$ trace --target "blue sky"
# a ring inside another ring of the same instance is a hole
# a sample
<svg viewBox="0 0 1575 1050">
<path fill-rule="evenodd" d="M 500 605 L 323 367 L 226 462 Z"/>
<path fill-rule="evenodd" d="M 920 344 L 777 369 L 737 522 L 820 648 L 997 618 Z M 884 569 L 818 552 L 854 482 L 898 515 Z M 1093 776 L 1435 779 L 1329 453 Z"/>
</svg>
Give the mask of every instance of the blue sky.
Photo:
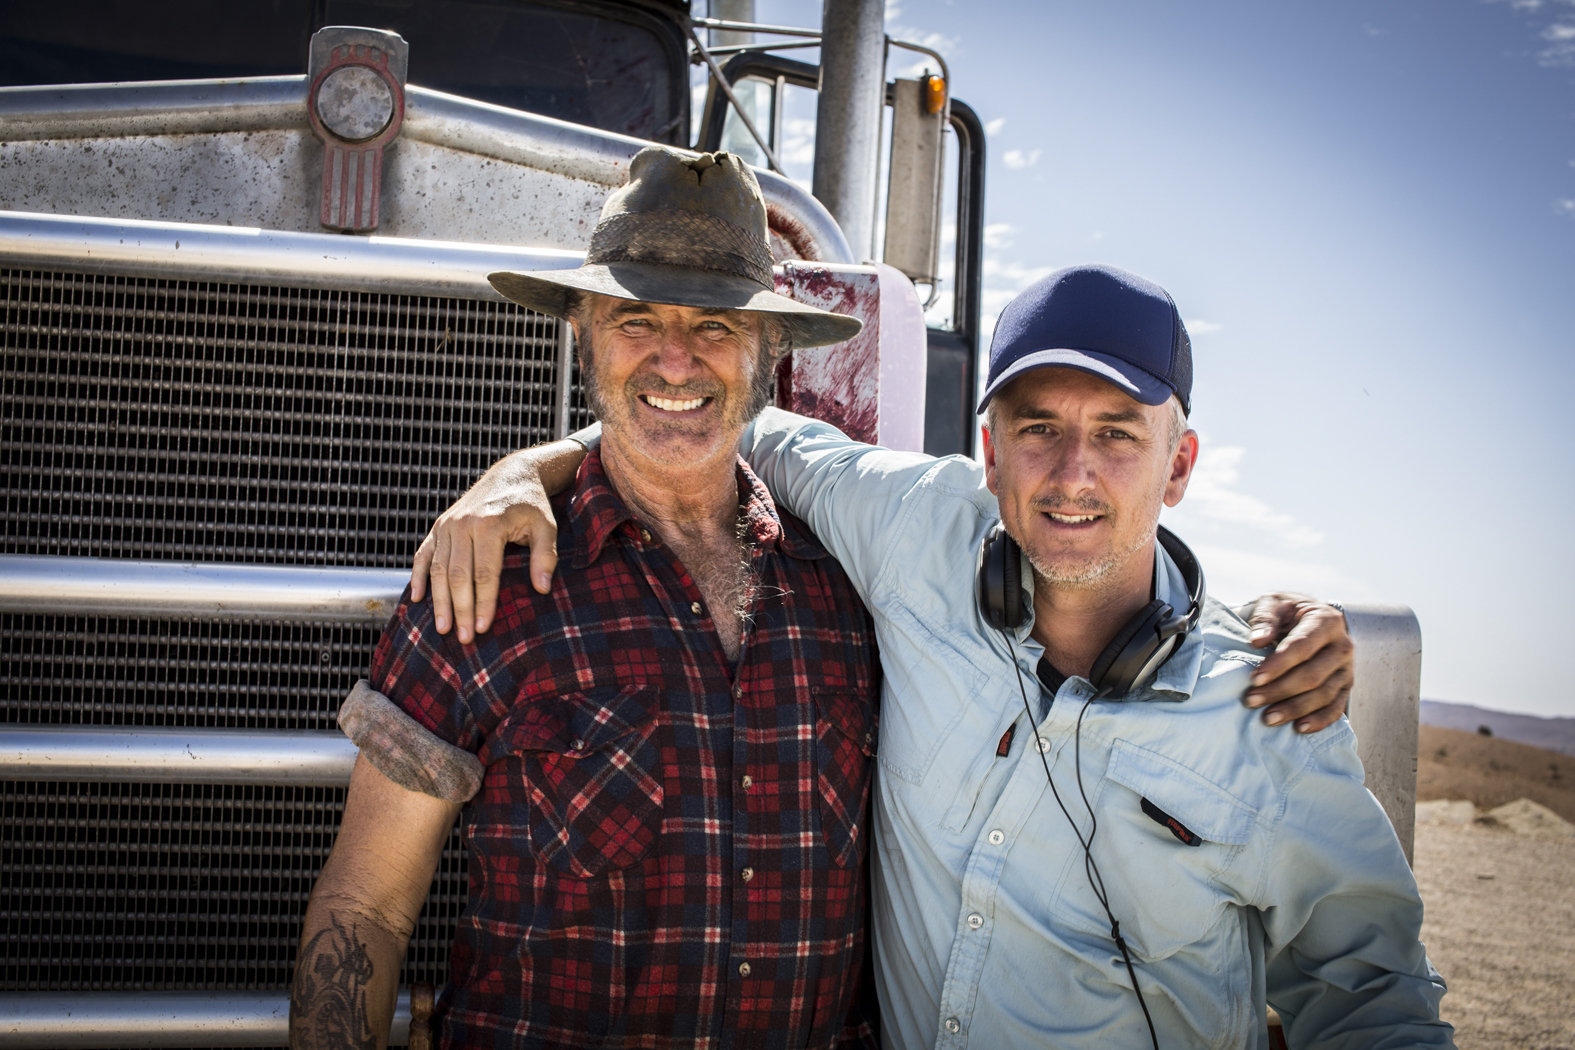
<svg viewBox="0 0 1575 1050">
<path fill-rule="evenodd" d="M 1575 716 L 1575 695 L 1562 670 L 1562 607 L 1575 586 L 1564 541 L 1575 513 L 1575 459 L 1568 422 L 1575 375 L 1575 0 L 1322 0 L 1318 3 L 1122 0 L 1083 3 L 887 0 L 888 34 L 932 46 L 947 57 L 956 94 L 975 108 L 988 128 L 986 308 L 990 315 L 1035 277 L 1073 262 L 1105 261 L 1156 279 L 1173 293 L 1193 334 L 1197 372 L 1193 421 L 1203 448 L 1189 496 L 1166 519 L 1200 553 L 1213 593 L 1232 601 L 1282 586 L 1349 601 L 1405 603 L 1417 613 L 1424 634 L 1423 696 L 1537 714 Z M 757 0 L 759 21 L 817 26 L 821 4 L 804 0 Z"/>
</svg>

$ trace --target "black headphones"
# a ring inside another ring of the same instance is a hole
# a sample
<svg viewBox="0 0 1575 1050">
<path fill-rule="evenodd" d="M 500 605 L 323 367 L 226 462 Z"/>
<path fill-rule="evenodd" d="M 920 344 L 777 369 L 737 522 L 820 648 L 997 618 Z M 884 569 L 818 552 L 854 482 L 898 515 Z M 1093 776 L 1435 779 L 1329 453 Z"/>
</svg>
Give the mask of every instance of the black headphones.
<svg viewBox="0 0 1575 1050">
<path fill-rule="evenodd" d="M 1092 664 L 1090 682 L 1103 695 L 1123 696 L 1147 683 L 1199 622 L 1206 591 L 1201 566 L 1188 547 L 1164 526 L 1157 527 L 1157 540 L 1180 569 L 1188 589 L 1190 606 L 1185 615 L 1176 615 L 1171 605 L 1155 598 L 1123 626 Z M 987 534 L 981 548 L 977 574 L 978 603 L 988 623 L 999 629 L 1011 632 L 1026 622 L 1021 572 L 1022 553 L 1018 545 L 998 522 Z"/>
</svg>

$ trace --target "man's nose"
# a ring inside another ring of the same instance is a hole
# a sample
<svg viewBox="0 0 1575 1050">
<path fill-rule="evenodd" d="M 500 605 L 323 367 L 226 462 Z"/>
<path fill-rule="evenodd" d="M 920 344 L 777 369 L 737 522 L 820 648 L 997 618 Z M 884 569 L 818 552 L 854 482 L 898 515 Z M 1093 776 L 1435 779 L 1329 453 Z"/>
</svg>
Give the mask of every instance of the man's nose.
<svg viewBox="0 0 1575 1050">
<path fill-rule="evenodd" d="M 681 330 L 670 328 L 664 331 L 656 354 L 655 367 L 657 374 L 666 382 L 679 385 L 693 378 L 699 371 L 698 359 L 691 345 L 688 333 Z"/>
<path fill-rule="evenodd" d="M 1049 480 L 1064 492 L 1072 494 L 1092 489 L 1095 477 L 1094 461 L 1086 442 L 1072 439 L 1060 442 L 1049 464 Z"/>
</svg>

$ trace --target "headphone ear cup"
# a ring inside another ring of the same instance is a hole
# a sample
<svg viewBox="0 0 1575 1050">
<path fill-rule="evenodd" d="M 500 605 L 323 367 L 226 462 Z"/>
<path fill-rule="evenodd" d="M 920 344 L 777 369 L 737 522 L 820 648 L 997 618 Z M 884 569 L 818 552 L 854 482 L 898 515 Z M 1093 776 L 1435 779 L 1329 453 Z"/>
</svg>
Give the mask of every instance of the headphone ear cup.
<svg viewBox="0 0 1575 1050">
<path fill-rule="evenodd" d="M 1171 607 L 1163 601 L 1154 600 L 1128 621 L 1094 661 L 1090 671 L 1090 681 L 1096 690 L 1114 696 L 1124 696 L 1136 686 L 1160 641 L 1158 628 L 1172 613 Z"/>
<path fill-rule="evenodd" d="M 987 621 L 996 629 L 1013 630 L 1020 626 L 1024 619 L 1022 611 L 1023 591 L 1021 581 L 1021 552 L 1016 543 L 998 524 L 986 536 L 981 554 L 976 585 L 980 607 Z"/>
<path fill-rule="evenodd" d="M 1021 563 L 1021 551 L 1018 543 L 1001 529 L 999 543 L 1002 549 L 1001 568 L 1003 575 L 1001 591 L 1005 605 L 1002 618 L 1003 626 L 1008 629 L 1015 629 L 1024 623 Z"/>
</svg>

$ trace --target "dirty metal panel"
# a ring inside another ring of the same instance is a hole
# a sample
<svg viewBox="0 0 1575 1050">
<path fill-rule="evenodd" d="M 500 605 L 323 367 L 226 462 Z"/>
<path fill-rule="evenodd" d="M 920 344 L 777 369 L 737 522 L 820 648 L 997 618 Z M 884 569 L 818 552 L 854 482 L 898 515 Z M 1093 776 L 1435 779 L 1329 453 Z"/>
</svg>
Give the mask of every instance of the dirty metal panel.
<svg viewBox="0 0 1575 1050">
<path fill-rule="evenodd" d="M 307 131 L 278 130 L 195 135 L 29 141 L 0 144 L 0 209 L 55 214 L 249 227 L 296 232 L 320 233 L 322 146 Z M 408 139 L 390 146 L 384 158 L 380 235 L 583 250 L 608 191 L 606 186 Z"/>
<path fill-rule="evenodd" d="M 795 350 L 779 374 L 779 404 L 796 412 L 826 420 L 854 438 L 906 450 L 922 451 L 926 343 L 921 310 L 910 281 L 889 267 L 855 266 L 816 266 L 788 262 L 778 272 L 776 290 L 799 301 L 862 319 L 865 328 L 853 339 L 831 346 Z"/>
<path fill-rule="evenodd" d="M 139 85 L 75 85 L 48 89 L 0 88 L 0 210 L 250 227 L 291 232 L 320 232 L 323 147 L 309 130 L 305 78 L 276 77 L 237 81 L 200 81 Z M 407 89 L 404 129 L 383 155 L 380 235 L 584 251 L 608 192 L 626 180 L 628 162 L 646 143 L 639 140 L 413 86 Z M 801 187 L 768 171 L 758 173 L 774 228 L 776 257 L 846 262 L 848 244 L 827 211 Z"/>
</svg>

